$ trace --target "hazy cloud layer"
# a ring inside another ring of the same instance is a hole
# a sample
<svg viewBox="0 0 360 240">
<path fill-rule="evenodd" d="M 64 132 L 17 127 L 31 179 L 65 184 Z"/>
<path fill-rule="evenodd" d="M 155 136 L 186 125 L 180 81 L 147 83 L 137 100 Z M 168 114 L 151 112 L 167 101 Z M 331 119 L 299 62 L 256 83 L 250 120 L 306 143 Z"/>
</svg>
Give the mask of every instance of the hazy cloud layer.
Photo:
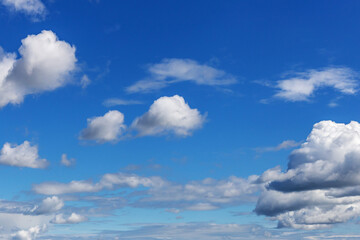
<svg viewBox="0 0 360 240">
<path fill-rule="evenodd" d="M 53 235 L 49 234 L 42 237 L 39 239 L 51 239 L 56 240 L 60 239 L 79 240 L 95 239 L 112 240 L 114 239 L 129 240 L 137 239 L 135 240 L 186 240 L 191 239 L 202 240 L 237 239 L 235 240 L 264 239 L 284 240 L 323 239 L 329 240 L 348 239 L 358 239 L 360 235 L 342 234 L 330 234 L 323 231 L 319 232 L 311 231 L 304 232 L 304 231 L 280 229 L 268 228 L 254 224 L 221 224 L 209 222 L 193 222 L 191 223 L 163 223 L 141 224 L 136 224 L 130 225 L 133 229 L 129 230 L 110 230 L 97 233 L 79 234 L 62 234 Z M 127 224 L 125 227 L 130 227 Z"/>
<path fill-rule="evenodd" d="M 113 142 L 119 140 L 119 138 L 127 127 L 124 124 L 124 115 L 120 112 L 116 110 L 108 111 L 104 116 L 100 116 L 87 119 L 87 128 L 83 130 L 80 134 L 80 139 L 85 140 L 94 140 L 99 143 L 109 142 Z"/>
<path fill-rule="evenodd" d="M 173 58 L 171 59 L 163 59 L 160 63 L 154 64 L 150 64 L 148 68 L 150 75 L 147 79 L 141 80 L 130 86 L 126 90 L 130 93 L 147 92 L 163 88 L 171 84 L 180 82 L 189 81 L 195 83 L 199 85 L 222 86 L 233 84 L 237 82 L 236 78 L 225 72 L 204 64 L 200 64 L 194 60 L 188 59 L 179 59 Z"/>
<path fill-rule="evenodd" d="M 327 87 L 332 88 L 337 91 L 343 94 L 355 94 L 357 91 L 359 75 L 349 68 L 327 68 L 320 70 L 309 70 L 305 72 L 299 72 L 295 74 L 290 78 L 278 81 L 276 86 L 279 90 L 274 96 L 280 98 L 290 101 L 308 101 L 315 93 L 319 89 Z"/>
<path fill-rule="evenodd" d="M 38 154 L 38 146 L 31 146 L 29 142 L 26 141 L 20 145 L 16 145 L 8 143 L 4 144 L 0 152 L 0 164 L 19 167 L 38 168 L 44 168 L 48 166 L 48 161 L 45 159 L 41 159 Z"/>
<path fill-rule="evenodd" d="M 267 190 L 262 193 L 258 200 L 255 211 L 259 214 L 271 216 L 278 220 L 280 227 L 290 227 L 310 229 L 325 227 L 329 226 L 335 223 L 341 223 L 360 216 L 360 196 L 359 191 L 355 191 L 360 187 L 360 179 L 359 175 L 360 167 L 360 124 L 357 122 L 352 122 L 348 124 L 341 124 L 330 121 L 323 121 L 314 125 L 313 129 L 306 141 L 300 148 L 293 151 L 289 158 L 288 168 L 286 172 L 281 172 L 279 167 L 267 171 L 257 180 L 260 182 L 268 182 Z"/>
<path fill-rule="evenodd" d="M 202 116 L 197 109 L 191 109 L 189 105 L 185 101 L 183 97 L 177 95 L 170 97 L 162 97 L 156 100 L 150 107 L 149 111 L 140 117 L 134 120 L 132 124 L 132 128 L 136 129 L 140 136 L 151 135 L 159 135 L 163 134 L 172 133 L 179 136 L 186 136 L 191 135 L 192 132 L 202 126 L 205 120 L 205 116 Z"/>
<path fill-rule="evenodd" d="M 75 64 L 77 60 L 75 56 L 75 48 L 66 42 L 58 40 L 57 36 L 51 31 L 43 31 L 37 35 L 30 35 L 22 40 L 22 44 L 19 50 L 21 58 L 17 59 L 15 54 L 4 53 L 0 48 L 0 108 L 8 104 L 20 104 L 26 95 L 39 93 L 54 90 L 65 85 L 69 82 L 69 75 L 75 68 Z"/>
<path fill-rule="evenodd" d="M 255 195 L 259 190 L 263 188 L 263 185 L 256 182 L 257 176 L 252 176 L 247 179 L 240 178 L 233 176 L 227 179 L 219 180 L 208 178 L 201 181 L 192 181 L 182 185 L 170 182 L 158 176 L 148 177 L 143 177 L 133 174 L 118 173 L 114 174 L 104 174 L 99 181 L 95 183 L 90 181 L 72 181 L 68 183 L 47 182 L 35 185 L 33 189 L 35 193 L 47 195 L 55 195 L 81 193 L 93 193 L 105 190 L 113 190 L 123 188 L 131 188 L 140 193 L 133 196 L 138 196 L 134 198 L 127 196 L 130 206 L 144 208 L 150 207 L 165 208 L 171 208 L 177 211 L 182 210 L 202 211 L 211 210 L 226 206 L 233 206 L 240 203 L 257 201 Z M 146 188 L 145 191 L 140 189 Z"/>
</svg>

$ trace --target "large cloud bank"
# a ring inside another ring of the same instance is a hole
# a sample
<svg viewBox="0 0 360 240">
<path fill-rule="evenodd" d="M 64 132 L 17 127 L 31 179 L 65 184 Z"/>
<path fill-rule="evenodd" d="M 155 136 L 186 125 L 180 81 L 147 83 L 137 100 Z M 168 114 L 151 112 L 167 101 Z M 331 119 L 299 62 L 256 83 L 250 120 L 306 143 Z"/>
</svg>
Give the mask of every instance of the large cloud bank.
<svg viewBox="0 0 360 240">
<path fill-rule="evenodd" d="M 279 227 L 288 227 L 312 229 L 330 226 L 335 223 L 341 223 L 360 216 L 360 124 L 354 121 L 348 124 L 342 124 L 329 121 L 323 121 L 314 125 L 313 129 L 306 141 L 300 148 L 293 151 L 289 158 L 288 168 L 286 172 L 281 172 L 279 167 L 266 171 L 263 175 L 259 177 L 258 182 L 268 183 L 267 188 L 259 197 L 255 211 L 259 214 L 270 216 L 279 221 Z"/>
</svg>

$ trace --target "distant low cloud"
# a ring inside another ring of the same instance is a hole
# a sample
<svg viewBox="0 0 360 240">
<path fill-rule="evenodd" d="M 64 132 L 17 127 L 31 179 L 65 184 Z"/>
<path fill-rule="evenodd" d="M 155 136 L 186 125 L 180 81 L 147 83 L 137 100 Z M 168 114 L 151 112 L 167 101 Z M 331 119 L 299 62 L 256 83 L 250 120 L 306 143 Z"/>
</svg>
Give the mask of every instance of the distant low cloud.
<svg viewBox="0 0 360 240">
<path fill-rule="evenodd" d="M 87 218 L 84 216 L 74 213 L 73 213 L 69 216 L 64 218 L 63 214 L 59 214 L 55 216 L 55 218 L 51 220 L 51 223 L 56 224 L 75 224 L 87 221 Z"/>
<path fill-rule="evenodd" d="M 159 135 L 168 133 L 172 133 L 179 136 L 186 136 L 191 135 L 194 130 L 201 128 L 205 120 L 205 116 L 201 115 L 197 109 L 191 109 L 185 101 L 183 97 L 177 95 L 170 97 L 162 97 L 156 100 L 150 107 L 149 111 L 142 116 L 135 119 L 131 126 L 138 131 L 140 136 L 151 135 Z"/>
<path fill-rule="evenodd" d="M 86 74 L 84 74 L 81 79 L 80 82 L 82 88 L 86 88 L 87 86 L 91 84 L 91 80 L 89 78 Z"/>
<path fill-rule="evenodd" d="M 308 101 L 315 93 L 319 89 L 327 87 L 332 88 L 337 91 L 341 93 L 350 95 L 355 94 L 358 90 L 358 85 L 359 74 L 349 68 L 341 67 L 333 67 L 319 70 L 314 70 L 314 69 L 303 72 L 299 72 L 295 74 L 291 77 L 283 80 L 279 80 L 276 86 L 279 90 L 274 96 L 288 101 Z"/>
<path fill-rule="evenodd" d="M 360 179 L 359 175 L 360 169 L 360 124 L 354 121 L 348 124 L 342 124 L 329 121 L 323 121 L 314 125 L 313 129 L 306 141 L 300 148 L 293 151 L 289 158 L 288 168 L 286 172 L 281 172 L 279 167 L 268 170 L 258 178 L 260 182 L 267 182 L 267 189 L 259 197 L 255 211 L 256 213 L 273 217 L 279 221 L 279 227 L 289 227 L 309 229 L 313 229 L 331 226 L 332 224 L 345 222 L 360 216 Z"/>
<path fill-rule="evenodd" d="M 85 140 L 93 140 L 99 143 L 109 142 L 113 142 L 117 141 L 127 127 L 124 124 L 124 115 L 120 112 L 116 110 L 113 110 L 108 112 L 104 116 L 100 116 L 87 119 L 87 124 L 88 122 L 87 128 L 83 130 L 80 134 L 80 139 Z"/>
<path fill-rule="evenodd" d="M 127 88 L 127 92 L 132 93 L 147 92 L 163 88 L 171 84 L 188 81 L 199 85 L 220 86 L 224 86 L 233 84 L 237 82 L 236 78 L 225 72 L 221 70 L 212 67 L 205 64 L 200 64 L 194 60 L 188 59 L 180 59 L 173 58 L 169 59 L 164 59 L 159 63 L 149 65 L 148 70 L 150 74 L 148 78 L 139 81 L 132 85 Z"/>
<path fill-rule="evenodd" d="M 69 183 L 65 183 L 47 182 L 36 185 L 34 185 L 33 189 L 36 193 L 40 194 L 49 195 L 58 195 L 72 193 L 97 192 L 101 191 L 105 189 L 112 189 L 120 187 L 126 187 L 135 188 L 139 186 L 149 187 L 157 185 L 161 185 L 165 183 L 161 178 L 157 177 L 151 177 L 149 178 L 145 177 L 141 177 L 134 174 L 129 174 L 119 173 L 117 174 L 105 174 L 98 183 L 93 183 L 89 181 L 72 181 Z"/>
<path fill-rule="evenodd" d="M 24 99 L 26 95 L 39 93 L 54 90 L 69 83 L 70 80 L 69 75 L 75 68 L 75 64 L 77 60 L 75 56 L 75 47 L 64 41 L 60 41 L 53 31 L 43 31 L 37 35 L 30 35 L 22 40 L 22 44 L 19 50 L 21 58 L 17 59 L 15 54 L 5 53 L 0 47 L 0 108 L 10 104 L 20 104 Z"/>
<path fill-rule="evenodd" d="M 112 98 L 105 100 L 103 103 L 104 106 L 109 107 L 125 105 L 133 105 L 142 104 L 142 102 L 141 101 L 133 100 L 127 100 L 116 98 Z"/>
<path fill-rule="evenodd" d="M 40 233 L 45 231 L 47 227 L 48 226 L 45 225 L 41 226 L 35 226 L 30 228 L 26 230 L 21 230 L 17 232 L 14 234 L 12 234 L 11 239 L 14 240 L 32 240 L 36 238 Z"/>
<path fill-rule="evenodd" d="M 67 156 L 67 154 L 62 154 L 60 163 L 64 166 L 69 167 L 75 164 L 76 160 L 74 158 L 70 158 L 70 160 Z"/>
<path fill-rule="evenodd" d="M 9 8 L 10 10 L 22 12 L 30 16 L 35 20 L 39 20 L 39 19 L 44 17 L 46 13 L 46 9 L 42 1 L 38 0 L 0 0 L 1 3 L 5 6 Z"/>
<path fill-rule="evenodd" d="M 56 196 L 52 196 L 54 197 L 49 197 L 44 199 L 41 203 L 41 204 L 34 207 L 29 213 L 29 214 L 38 215 L 48 214 L 53 213 L 58 211 L 64 206 L 64 202 L 59 198 Z"/>
<path fill-rule="evenodd" d="M 0 152 L 0 164 L 5 165 L 20 167 L 37 168 L 44 168 L 48 166 L 48 161 L 45 159 L 41 159 L 38 154 L 38 146 L 33 146 L 26 140 L 23 144 L 19 145 L 13 145 L 9 143 L 5 143 L 2 148 Z"/>
<path fill-rule="evenodd" d="M 122 188 L 132 188 L 134 193 L 138 190 L 139 194 L 134 194 L 135 198 L 129 196 L 127 204 L 134 207 L 145 208 L 149 207 L 154 208 L 177 209 L 176 211 L 184 210 L 197 211 L 205 211 L 212 210 L 227 206 L 234 206 L 246 202 L 252 202 L 256 201 L 256 193 L 263 188 L 263 184 L 255 182 L 257 176 L 252 176 L 247 179 L 240 178 L 233 176 L 226 179 L 218 180 L 209 178 L 198 181 L 191 181 L 185 184 L 179 184 L 168 181 L 158 176 L 145 177 L 134 174 L 129 174 L 121 173 L 110 173 L 103 175 L 98 182 L 86 181 L 72 181 L 68 183 L 46 182 L 39 184 L 33 186 L 33 191 L 38 194 L 49 195 L 55 195 L 85 193 L 93 193 L 108 190 L 114 190 Z M 106 197 L 102 200 L 106 203 Z"/>
</svg>

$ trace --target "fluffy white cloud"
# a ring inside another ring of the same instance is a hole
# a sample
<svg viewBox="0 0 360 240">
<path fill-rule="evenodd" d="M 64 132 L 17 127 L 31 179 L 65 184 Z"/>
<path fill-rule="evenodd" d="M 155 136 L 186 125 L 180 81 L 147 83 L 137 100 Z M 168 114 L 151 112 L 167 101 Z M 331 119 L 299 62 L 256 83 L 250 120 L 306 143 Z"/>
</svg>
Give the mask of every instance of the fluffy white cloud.
<svg viewBox="0 0 360 240">
<path fill-rule="evenodd" d="M 278 81 L 277 83 L 277 87 L 279 90 L 275 97 L 281 98 L 290 101 L 307 101 L 314 93 L 318 89 L 326 87 L 330 87 L 344 94 L 356 94 L 358 85 L 357 78 L 358 80 L 358 74 L 348 68 L 327 68 L 322 70 L 311 70 L 304 72 L 297 73 L 295 76 L 287 79 Z"/>
<path fill-rule="evenodd" d="M 360 179 L 359 175 L 360 167 L 360 124 L 354 121 L 347 124 L 342 124 L 329 121 L 323 121 L 314 125 L 313 129 L 306 141 L 300 148 L 293 151 L 289 158 L 288 168 L 286 172 L 281 172 L 279 168 L 270 169 L 257 179 L 260 182 L 268 182 L 267 190 L 262 193 L 258 200 L 255 211 L 259 214 L 271 216 L 278 220 L 280 227 L 290 227 L 312 229 L 330 226 L 335 223 L 344 222 L 360 216 L 360 192 L 355 190 L 360 187 Z"/>
<path fill-rule="evenodd" d="M 22 12 L 27 14 L 33 16 L 35 21 L 37 18 L 35 17 L 41 17 L 45 15 L 46 11 L 46 9 L 42 1 L 38 0 L 0 0 L 2 4 L 9 8 L 13 10 Z"/>
<path fill-rule="evenodd" d="M 40 205 L 34 207 L 30 212 L 30 214 L 39 215 L 53 213 L 58 211 L 64 206 L 64 202 L 56 196 L 52 196 L 54 197 L 49 197 L 44 199 L 41 203 Z"/>
<path fill-rule="evenodd" d="M 75 68 L 75 64 L 77 60 L 75 56 L 75 48 L 66 42 L 58 40 L 57 36 L 51 31 L 43 31 L 37 35 L 30 35 L 22 40 L 22 45 L 19 49 L 21 59 L 15 59 L 15 54 L 6 54 L 0 51 L 0 108 L 10 103 L 15 104 L 21 103 L 26 95 L 40 93 L 46 91 L 51 91 L 65 85 L 69 82 L 69 75 Z"/>
<path fill-rule="evenodd" d="M 66 154 L 62 154 L 60 163 L 65 166 L 68 167 L 69 167 L 75 164 L 76 160 L 74 158 L 68 159 L 67 155 Z"/>
<path fill-rule="evenodd" d="M 48 166 L 48 160 L 39 158 L 38 151 L 38 146 L 31 146 L 28 141 L 24 141 L 24 143 L 20 145 L 13 145 L 9 143 L 5 143 L 2 148 L 0 152 L 0 164 L 20 167 L 39 168 L 44 168 Z"/>
<path fill-rule="evenodd" d="M 87 119 L 88 126 L 80 134 L 80 139 L 85 140 L 94 140 L 99 143 L 109 142 L 113 141 L 117 141 L 126 128 L 124 124 L 124 115 L 120 112 L 116 110 L 108 111 L 104 116 L 100 116 Z"/>
<path fill-rule="evenodd" d="M 46 230 L 46 225 L 42 225 L 44 226 L 36 226 L 32 227 L 27 230 L 21 230 L 14 234 L 13 234 L 11 239 L 14 240 L 32 240 L 36 238 L 38 234 Z"/>
<path fill-rule="evenodd" d="M 132 124 L 132 128 L 136 129 L 140 136 L 151 135 L 156 135 L 169 133 L 173 133 L 179 136 L 186 136 L 191 135 L 192 132 L 202 126 L 205 120 L 205 116 L 202 116 L 197 109 L 191 109 L 185 101 L 183 97 L 176 95 L 171 97 L 162 97 L 156 100 L 150 107 L 149 111 L 142 116 L 135 119 Z"/>
<path fill-rule="evenodd" d="M 134 85 L 128 87 L 127 91 L 131 93 L 142 92 L 147 92 L 149 91 L 163 88 L 170 84 L 186 81 L 190 81 L 200 85 L 221 86 L 228 85 L 236 83 L 236 79 L 232 76 L 223 71 L 204 64 L 200 64 L 194 60 L 186 59 L 178 59 L 175 58 L 171 59 L 163 59 L 160 63 L 149 65 L 148 70 L 151 76 L 147 79 L 136 82 Z"/>
<path fill-rule="evenodd" d="M 74 213 L 72 213 L 69 217 L 65 218 L 64 218 L 63 214 L 60 214 L 56 215 L 54 219 L 50 221 L 52 222 L 50 223 L 59 224 L 75 224 L 80 223 L 88 220 L 87 219 L 85 216 L 84 216 Z"/>
</svg>

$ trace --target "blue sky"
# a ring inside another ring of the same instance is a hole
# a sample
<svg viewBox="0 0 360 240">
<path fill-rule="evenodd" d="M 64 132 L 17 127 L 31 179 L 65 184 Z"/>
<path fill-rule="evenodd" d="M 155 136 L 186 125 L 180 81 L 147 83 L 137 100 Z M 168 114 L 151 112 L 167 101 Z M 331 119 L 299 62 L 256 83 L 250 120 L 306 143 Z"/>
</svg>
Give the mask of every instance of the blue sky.
<svg viewBox="0 0 360 240">
<path fill-rule="evenodd" d="M 358 1 L 130 1 L 80 0 L 76 1 L 40 0 L 0 0 L 0 184 L 0 239 L 136 239 L 143 240 L 166 239 L 180 240 L 247 239 L 360 239 L 359 223 L 360 211 L 360 122 L 360 115 L 356 107 L 359 100 L 360 62 Z"/>
</svg>

